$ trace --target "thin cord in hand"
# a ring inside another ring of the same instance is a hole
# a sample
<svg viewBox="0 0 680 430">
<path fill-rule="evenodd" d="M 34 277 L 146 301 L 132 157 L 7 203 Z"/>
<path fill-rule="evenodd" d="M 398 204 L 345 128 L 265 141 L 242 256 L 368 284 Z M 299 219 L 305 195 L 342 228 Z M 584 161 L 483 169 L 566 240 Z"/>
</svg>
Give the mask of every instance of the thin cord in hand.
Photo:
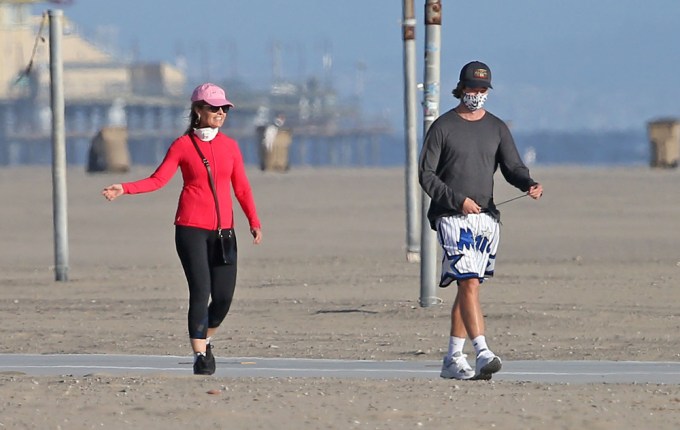
<svg viewBox="0 0 680 430">
<path fill-rule="evenodd" d="M 526 193 L 504 201 L 496 204 L 496 207 L 510 202 L 527 196 L 530 194 Z"/>
</svg>

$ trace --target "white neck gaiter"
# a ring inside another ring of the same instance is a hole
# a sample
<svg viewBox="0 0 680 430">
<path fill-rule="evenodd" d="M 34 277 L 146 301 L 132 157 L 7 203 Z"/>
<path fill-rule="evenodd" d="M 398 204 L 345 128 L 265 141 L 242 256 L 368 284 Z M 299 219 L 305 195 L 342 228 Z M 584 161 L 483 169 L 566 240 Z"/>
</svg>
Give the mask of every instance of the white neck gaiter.
<svg viewBox="0 0 680 430">
<path fill-rule="evenodd" d="M 218 128 L 204 127 L 206 128 L 194 128 L 194 135 L 200 139 L 201 140 L 206 142 L 210 141 L 214 139 L 218 132 Z"/>
</svg>

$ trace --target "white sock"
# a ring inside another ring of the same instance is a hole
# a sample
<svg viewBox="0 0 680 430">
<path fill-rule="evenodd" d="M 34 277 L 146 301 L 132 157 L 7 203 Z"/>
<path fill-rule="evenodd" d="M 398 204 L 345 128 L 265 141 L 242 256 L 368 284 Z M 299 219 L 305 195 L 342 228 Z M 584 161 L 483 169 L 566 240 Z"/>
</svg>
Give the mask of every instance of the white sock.
<svg viewBox="0 0 680 430">
<path fill-rule="evenodd" d="M 466 339 L 453 336 L 450 336 L 447 356 L 452 357 L 456 352 L 460 352 L 462 353 L 464 345 Z"/>
<path fill-rule="evenodd" d="M 199 356 L 206 356 L 205 352 L 195 352 L 194 355 L 194 362 L 196 362 L 198 360 Z"/>
<path fill-rule="evenodd" d="M 209 345 L 211 342 L 211 337 L 207 337 L 206 340 L 206 345 Z"/>
<path fill-rule="evenodd" d="M 488 348 L 484 335 L 481 335 L 471 340 L 475 349 L 476 355 L 477 355 L 483 350 Z"/>
</svg>

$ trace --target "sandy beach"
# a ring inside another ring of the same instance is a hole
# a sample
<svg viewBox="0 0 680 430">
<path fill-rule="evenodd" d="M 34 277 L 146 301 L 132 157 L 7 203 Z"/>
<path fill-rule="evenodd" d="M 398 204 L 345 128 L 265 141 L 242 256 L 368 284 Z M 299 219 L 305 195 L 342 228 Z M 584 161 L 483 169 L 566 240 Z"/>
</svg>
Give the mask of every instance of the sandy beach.
<svg viewBox="0 0 680 430">
<path fill-rule="evenodd" d="M 680 171 L 631 168 L 536 167 L 531 173 L 547 190 L 539 202 L 525 198 L 501 206 L 503 224 L 495 277 L 484 284 L 481 295 L 490 347 L 505 360 L 573 360 L 680 361 Z M 402 169 L 362 170 L 293 170 L 285 174 L 263 173 L 251 166 L 248 170 L 264 232 L 263 244 L 251 245 L 244 216 L 236 210 L 239 245 L 239 276 L 234 305 L 214 343 L 218 357 L 297 357 L 390 360 L 439 360 L 447 347 L 452 288 L 437 290 L 442 305 L 419 307 L 419 265 L 406 263 L 404 180 Z M 540 384 L 536 383 L 311 378 L 230 378 L 156 375 L 35 377 L 29 374 L 0 374 L 0 428 L 86 429 L 91 428 L 147 428 L 322 429 L 376 429 L 451 428 L 462 424 L 511 429 L 559 429 L 680 428 L 680 386 L 639 384 Z M 87 175 L 81 167 L 68 170 L 69 282 L 54 282 L 52 183 L 50 167 L 0 168 L 0 235 L 2 246 L 0 253 L 0 353 L 95 353 L 191 356 L 186 332 L 187 288 L 174 247 L 173 218 L 181 184 L 180 174 L 164 189 L 148 195 L 125 196 L 109 204 L 98 192 L 107 184 L 143 178 L 154 168 L 137 166 L 128 174 Z M 520 195 L 497 176 L 496 201 Z"/>
</svg>

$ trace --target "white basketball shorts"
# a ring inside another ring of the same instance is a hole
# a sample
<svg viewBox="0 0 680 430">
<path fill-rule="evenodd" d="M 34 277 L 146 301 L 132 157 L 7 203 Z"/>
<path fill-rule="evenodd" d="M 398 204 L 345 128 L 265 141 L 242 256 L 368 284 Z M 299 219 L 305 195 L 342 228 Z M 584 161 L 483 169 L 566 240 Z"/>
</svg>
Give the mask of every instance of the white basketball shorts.
<svg viewBox="0 0 680 430">
<path fill-rule="evenodd" d="M 443 249 L 441 278 L 439 286 L 443 288 L 448 286 L 453 281 L 476 278 L 483 282 L 484 278 L 493 276 L 494 271 L 496 254 L 500 237 L 500 230 L 499 223 L 493 217 L 486 213 L 479 214 L 459 215 L 438 218 L 436 224 L 438 240 Z"/>
</svg>

